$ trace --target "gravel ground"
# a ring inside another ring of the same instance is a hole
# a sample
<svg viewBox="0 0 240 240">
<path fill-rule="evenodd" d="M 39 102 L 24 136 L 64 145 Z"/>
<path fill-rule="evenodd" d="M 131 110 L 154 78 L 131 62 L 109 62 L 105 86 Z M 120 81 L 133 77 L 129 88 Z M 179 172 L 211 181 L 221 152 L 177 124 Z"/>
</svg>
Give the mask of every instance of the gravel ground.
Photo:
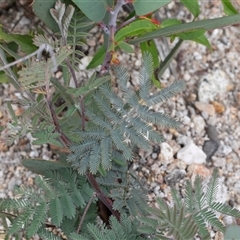
<svg viewBox="0 0 240 240">
<path fill-rule="evenodd" d="M 182 124 L 181 128 L 177 131 L 173 129 L 159 129 L 165 137 L 165 142 L 154 146 L 149 152 L 140 151 L 136 161 L 131 166 L 146 182 L 150 186 L 149 197 L 152 202 L 157 195 L 170 200 L 170 186 L 176 186 L 181 188 L 187 179 L 193 180 L 197 173 L 205 178 L 209 177 L 215 167 L 219 169 L 221 181 L 219 201 L 226 202 L 240 209 L 240 86 L 239 78 L 240 74 L 240 60 L 238 56 L 240 52 L 240 40 L 239 25 L 211 31 L 207 35 L 214 51 L 209 50 L 205 47 L 192 42 L 184 42 L 176 58 L 173 62 L 170 69 L 166 71 L 161 80 L 162 85 L 165 86 L 177 79 L 185 80 L 187 87 L 183 93 L 165 103 L 154 106 L 155 111 L 161 111 L 179 119 Z M 33 184 L 34 175 L 22 167 L 20 163 L 22 158 L 31 157 L 40 157 L 46 159 L 52 159 L 52 153 L 47 145 L 40 147 L 31 145 L 31 136 L 21 139 L 9 148 L 1 140 L 0 147 L 0 197 L 12 196 L 13 185 L 25 183 Z M 14 88 L 4 83 L 0 87 L 0 113 L 1 125 L 7 124 L 9 117 L 6 110 L 6 99 L 15 99 L 18 95 Z M 218 17 L 223 16 L 220 1 L 203 1 L 201 6 L 204 14 L 200 15 L 200 19 Z M 133 77 L 132 85 L 138 85 L 136 77 L 140 66 L 140 55 L 136 49 L 137 54 L 131 55 L 119 55 L 120 60 L 127 63 Z M 182 19 L 191 18 L 184 9 L 177 4 L 170 4 L 159 13 L 162 19 L 175 16 Z M 167 46 L 172 47 L 170 43 L 166 44 L 163 40 L 156 40 L 161 55 L 166 54 Z M 24 26 L 28 26 L 29 20 L 24 14 L 24 21 L 19 21 L 20 29 Z M 95 40 L 91 39 L 89 53 L 91 54 L 97 46 Z M 213 240 L 222 239 L 222 234 L 212 231 Z M 225 225 L 233 223 L 234 219 L 224 218 Z M 14 109 L 17 114 L 21 114 L 22 108 L 16 105 Z M 90 60 L 89 56 L 83 59 L 83 63 L 87 65 Z M 1 14 L 0 22 L 5 22 Z M 1 139 L 5 137 L 2 132 Z"/>
</svg>

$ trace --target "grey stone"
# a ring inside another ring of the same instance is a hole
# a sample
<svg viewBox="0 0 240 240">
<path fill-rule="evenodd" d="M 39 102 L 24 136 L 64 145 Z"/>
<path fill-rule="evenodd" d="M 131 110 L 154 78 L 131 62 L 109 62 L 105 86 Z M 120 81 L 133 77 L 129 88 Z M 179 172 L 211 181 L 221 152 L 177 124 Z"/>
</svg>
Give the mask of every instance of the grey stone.
<svg viewBox="0 0 240 240">
<path fill-rule="evenodd" d="M 164 179 L 167 184 L 167 185 L 172 186 L 176 184 L 178 182 L 183 178 L 185 177 L 186 173 L 186 171 L 184 170 L 174 169 L 172 173 L 168 174 Z"/>
<path fill-rule="evenodd" d="M 211 140 L 217 142 L 219 145 L 219 140 L 217 131 L 215 126 L 211 125 L 208 125 L 207 129 L 206 129 L 208 136 L 210 139 Z"/>
<path fill-rule="evenodd" d="M 205 141 L 203 146 L 203 150 L 206 155 L 207 156 L 206 161 L 210 161 L 212 157 L 216 152 L 219 146 L 217 142 L 210 140 L 206 140 L 208 141 Z"/>
</svg>

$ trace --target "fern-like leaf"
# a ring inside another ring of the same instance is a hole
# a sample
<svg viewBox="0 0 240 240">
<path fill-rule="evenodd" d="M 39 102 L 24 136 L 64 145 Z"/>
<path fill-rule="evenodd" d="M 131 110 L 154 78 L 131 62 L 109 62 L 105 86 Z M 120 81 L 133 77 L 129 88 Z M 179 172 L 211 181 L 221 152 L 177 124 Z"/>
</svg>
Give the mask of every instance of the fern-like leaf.
<svg viewBox="0 0 240 240">
<path fill-rule="evenodd" d="M 62 238 L 56 235 L 52 232 L 49 231 L 42 227 L 43 228 L 40 228 L 38 232 L 38 236 L 42 238 L 44 240 L 62 240 Z"/>
<path fill-rule="evenodd" d="M 46 210 L 47 212 L 47 207 L 45 202 L 43 202 L 36 206 L 32 221 L 27 229 L 27 235 L 29 238 L 35 235 L 46 220 L 46 215 L 47 217 Z"/>
<path fill-rule="evenodd" d="M 86 240 L 84 239 L 93 240 L 120 240 L 118 239 L 125 240 L 141 240 L 145 239 L 140 236 L 140 233 L 137 232 L 137 223 L 135 219 L 133 218 L 134 219 L 129 218 L 126 214 L 122 214 L 120 222 L 115 218 L 112 215 L 110 218 L 110 229 L 105 226 L 100 226 L 92 224 L 91 223 L 87 225 L 87 230 L 85 231 L 81 234 L 80 235 L 73 233 L 70 235 L 70 239 L 73 240 Z"/>
<path fill-rule="evenodd" d="M 33 141 L 33 144 L 37 145 L 41 145 L 46 143 L 50 143 L 57 146 L 62 147 L 62 145 L 60 141 L 56 139 L 61 135 L 59 133 L 55 132 L 54 133 L 55 126 L 51 125 L 44 130 L 40 130 L 34 133 L 33 132 L 33 137 L 37 139 Z"/>
<path fill-rule="evenodd" d="M 125 69 L 120 66 L 113 68 L 118 80 L 118 84 L 120 92 L 118 96 L 112 89 L 110 83 L 103 83 L 93 94 L 92 100 L 87 103 L 86 115 L 89 120 L 89 123 L 84 132 L 79 133 L 80 142 L 72 145 L 70 149 L 72 151 L 68 159 L 75 167 L 83 165 L 84 170 L 79 168 L 78 171 L 82 173 L 89 167 L 91 172 L 95 174 L 101 166 L 105 170 L 110 170 L 112 160 L 111 155 L 114 150 L 120 151 L 126 160 L 133 160 L 133 149 L 137 147 L 145 150 L 149 149 L 151 141 L 157 142 L 161 142 L 163 139 L 162 135 L 155 131 L 153 125 L 157 125 L 160 127 L 178 127 L 179 125 L 177 121 L 162 113 L 153 112 L 150 105 L 146 104 L 146 101 L 154 102 L 155 97 L 164 100 L 169 98 L 182 89 L 180 83 L 174 84 L 167 89 L 161 91 L 151 98 L 149 91 L 151 86 L 152 66 L 152 56 L 146 55 L 143 61 L 143 66 L 141 70 L 140 83 L 140 90 L 136 92 L 127 87 L 129 76 Z M 104 147 L 104 151 L 96 151 L 99 145 Z M 87 164 L 86 154 L 90 156 Z M 83 161 L 84 158 L 84 163 L 76 163 L 76 161 Z"/>
<path fill-rule="evenodd" d="M 34 61 L 29 64 L 31 65 L 27 67 L 22 69 L 19 73 L 20 77 L 19 76 L 19 81 L 23 89 L 31 89 L 44 86 L 49 79 L 47 79 L 52 73 L 52 69 L 55 67 L 51 57 L 48 61 L 44 62 L 45 61 L 38 62 Z M 57 65 L 60 65 L 72 52 L 72 50 L 67 47 L 62 47 L 53 57 L 56 61 Z"/>
<path fill-rule="evenodd" d="M 206 198 L 208 205 L 212 205 L 212 204 L 216 199 L 217 191 L 218 193 L 219 181 L 217 169 L 214 169 L 214 170 L 209 182 L 208 187 L 206 191 Z"/>
<path fill-rule="evenodd" d="M 165 101 L 179 93 L 183 91 L 185 87 L 185 83 L 182 81 L 176 81 L 168 87 L 165 88 L 161 90 L 161 91 L 154 94 L 148 97 L 148 99 L 146 99 L 146 105 L 149 106 L 149 107 L 154 105 Z"/>
<path fill-rule="evenodd" d="M 54 198 L 56 199 L 51 199 L 49 205 L 49 213 L 51 217 L 53 224 L 57 226 L 58 228 L 62 222 L 63 216 L 63 212 L 59 198 Z"/>
<path fill-rule="evenodd" d="M 213 202 L 211 205 L 211 208 L 216 211 L 226 215 L 238 218 L 240 218 L 240 211 L 238 209 L 234 208 L 231 207 L 225 204 L 217 202 Z"/>
</svg>

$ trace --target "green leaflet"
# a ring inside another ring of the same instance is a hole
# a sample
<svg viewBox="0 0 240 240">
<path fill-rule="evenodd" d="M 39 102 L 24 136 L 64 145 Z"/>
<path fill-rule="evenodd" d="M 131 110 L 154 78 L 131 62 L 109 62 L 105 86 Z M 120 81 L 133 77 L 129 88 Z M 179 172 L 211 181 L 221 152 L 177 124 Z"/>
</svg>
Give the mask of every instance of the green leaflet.
<svg viewBox="0 0 240 240">
<path fill-rule="evenodd" d="M 49 170 L 58 170 L 64 168 L 68 168 L 71 166 L 66 163 L 63 163 L 58 161 L 54 161 L 39 159 L 23 159 L 22 161 L 22 165 L 28 169 L 35 173 L 42 174 Z"/>
<path fill-rule="evenodd" d="M 52 17 L 50 13 L 50 9 L 53 8 L 56 1 L 57 0 L 52 0 L 44 1 L 44 2 L 41 0 L 34 0 L 32 6 L 33 10 L 37 17 L 43 21 L 52 31 L 57 32 L 59 31 L 59 28 L 57 24 L 53 18 Z"/>
<path fill-rule="evenodd" d="M 143 35 L 136 38 L 132 40 L 129 40 L 128 44 L 136 44 L 145 41 L 164 36 L 169 36 L 171 35 L 185 32 L 198 29 L 203 29 L 207 31 L 210 30 L 223 27 L 226 26 L 236 24 L 240 22 L 240 14 L 236 14 L 236 15 L 220 17 L 221 18 L 210 19 L 193 22 L 183 24 L 175 26 L 172 26 L 155 30 L 149 33 L 144 33 Z"/>
<path fill-rule="evenodd" d="M 107 11 L 107 5 L 108 7 L 106 0 L 72 0 L 77 6 L 80 10 L 81 9 L 84 14 L 91 20 L 95 22 L 100 22 L 104 17 Z"/>
<path fill-rule="evenodd" d="M 106 50 L 104 46 L 101 46 L 97 51 L 90 63 L 88 64 L 87 69 L 95 68 L 96 67 L 100 65 L 104 60 L 106 54 Z"/>
<path fill-rule="evenodd" d="M 161 28 L 163 28 L 171 26 L 177 25 L 182 23 L 182 21 L 174 18 L 170 19 L 167 19 L 161 22 Z"/>
<path fill-rule="evenodd" d="M 140 19 L 142 20 L 137 20 L 122 28 L 116 33 L 115 37 L 115 41 L 119 42 L 119 41 L 123 40 L 128 37 L 132 37 L 143 34 L 144 33 L 155 30 L 159 27 L 158 26 L 147 19 Z"/>
<path fill-rule="evenodd" d="M 124 51 L 128 53 L 134 53 L 134 50 L 132 46 L 123 41 L 120 41 L 120 43 L 119 41 L 117 45 Z"/>
<path fill-rule="evenodd" d="M 235 9 L 230 0 L 221 0 L 224 8 L 224 13 L 227 15 L 231 15 L 238 14 L 238 11 Z"/>
<path fill-rule="evenodd" d="M 124 41 L 126 38 L 130 38 L 135 36 L 140 35 L 143 33 L 155 30 L 159 27 L 158 26 L 150 21 L 151 20 L 144 19 L 140 19 L 142 20 L 137 20 L 122 28 L 118 31 L 117 32 L 115 36 L 115 41 L 118 42 Z M 94 56 L 92 60 L 87 67 L 87 69 L 95 68 L 103 62 L 106 52 L 106 50 L 104 46 L 101 46 L 98 50 L 96 54 Z M 130 50 L 128 45 L 127 49 L 126 48 L 126 44 L 122 43 L 119 44 L 124 48 L 124 46 L 126 50 Z"/>
<path fill-rule="evenodd" d="M 212 47 L 207 38 L 205 35 L 201 35 L 203 36 L 199 36 L 193 39 L 192 40 L 207 47 L 209 50 L 212 50 Z"/>
<path fill-rule="evenodd" d="M 207 47 L 211 50 L 212 49 L 210 44 L 206 36 L 204 35 L 205 31 L 206 30 L 199 29 L 197 30 L 193 30 L 191 31 L 178 34 L 176 36 L 183 40 L 191 40 L 206 46 Z"/>
<path fill-rule="evenodd" d="M 0 26 L 0 40 L 7 43 L 14 42 L 19 46 L 21 51 L 27 54 L 31 54 L 33 52 L 37 50 L 36 46 L 34 46 L 32 41 L 33 37 L 30 35 L 25 35 L 15 34 L 5 33 L 3 30 L 1 24 Z"/>
<path fill-rule="evenodd" d="M 0 74 L 0 83 L 8 83 L 9 81 L 9 79 L 3 71 L 1 71 Z"/>
<path fill-rule="evenodd" d="M 59 147 L 63 147 L 62 143 L 57 139 L 60 137 L 60 133 L 56 132 L 55 131 L 55 126 L 51 125 L 50 124 L 47 128 L 43 130 L 43 129 L 37 131 L 32 134 L 33 137 L 36 138 L 38 138 L 32 142 L 34 143 L 32 144 L 39 145 L 46 143 L 49 143 L 55 145 Z"/>
<path fill-rule="evenodd" d="M 195 18 L 199 16 L 200 12 L 200 6 L 198 2 L 198 0 L 180 0 L 183 5 L 193 14 Z"/>
<path fill-rule="evenodd" d="M 133 3 L 133 5 L 137 15 L 140 16 L 148 14 L 148 13 L 156 11 L 156 10 L 165 5 L 171 2 L 173 0 L 160 0 L 162 1 L 156 0 L 135 0 Z"/>
</svg>

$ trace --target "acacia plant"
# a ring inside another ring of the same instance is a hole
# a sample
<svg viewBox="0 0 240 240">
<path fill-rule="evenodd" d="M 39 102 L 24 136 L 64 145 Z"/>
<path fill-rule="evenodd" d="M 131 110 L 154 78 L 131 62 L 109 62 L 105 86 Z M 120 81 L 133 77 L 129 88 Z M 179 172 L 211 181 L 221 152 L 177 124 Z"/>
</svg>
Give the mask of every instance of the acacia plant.
<svg viewBox="0 0 240 240">
<path fill-rule="evenodd" d="M 197 20 L 200 13 L 200 8 L 197 0 L 182 0 L 181 3 L 193 14 L 193 22 L 184 23 L 177 19 L 169 19 L 159 22 L 157 16 L 158 9 L 172 0 L 151 1 L 143 0 L 63 0 L 49 0 L 43 4 L 41 0 L 35 0 L 32 6 L 35 13 L 52 30 L 52 36 L 41 33 L 34 35 L 18 35 L 7 33 L 1 30 L 0 60 L 2 64 L 0 68 L 8 77 L 10 83 L 23 92 L 22 96 L 17 103 L 25 106 L 22 116 L 15 116 L 11 102 L 6 103 L 12 118 L 5 131 L 9 133 L 8 143 L 12 144 L 30 132 L 34 139 L 33 144 L 52 144 L 58 147 L 58 160 L 22 159 L 22 165 L 36 173 L 35 186 L 31 188 L 24 186 L 16 187 L 14 198 L 0 199 L 0 212 L 6 231 L 5 240 L 13 236 L 20 239 L 37 235 L 44 239 L 69 239 L 73 240 L 84 239 L 177 239 L 181 240 L 192 239 L 197 235 L 204 239 L 210 239 L 208 224 L 223 232 L 226 228 L 216 216 L 215 211 L 240 218 L 240 211 L 215 201 L 219 184 L 217 170 L 213 173 L 207 189 L 203 188 L 202 180 L 198 177 L 193 185 L 187 182 L 183 200 L 173 188 L 172 194 L 174 202 L 171 206 L 162 199 L 155 200 L 159 208 L 147 205 L 147 193 L 137 176 L 129 170 L 128 163 L 133 160 L 138 149 L 148 150 L 152 143 L 158 143 L 164 140 L 161 134 L 156 130 L 156 126 L 170 128 L 180 128 L 180 123 L 167 115 L 153 110 L 153 105 L 167 100 L 184 90 L 184 81 L 178 80 L 163 89 L 159 80 L 184 40 L 192 40 L 211 48 L 210 44 L 204 34 L 209 30 L 240 22 L 240 17 L 229 0 L 222 1 L 226 13 L 230 15 L 216 19 Z M 91 29 L 96 25 L 103 30 L 104 43 L 98 50 L 88 66 L 89 69 L 101 65 L 100 71 L 93 73 L 89 79 L 81 79 L 79 76 L 82 52 L 82 46 L 87 44 L 87 37 L 91 35 Z M 139 77 L 139 89 L 135 91 L 128 86 L 130 76 L 117 57 L 119 50 L 132 54 L 138 43 L 143 57 Z M 179 39 L 165 60 L 159 58 L 154 39 L 167 36 L 172 40 Z M 13 50 L 10 43 L 14 43 L 27 56 L 20 58 L 19 53 Z M 128 9 L 129 14 L 125 13 L 125 19 L 117 17 L 124 6 Z M 61 80 L 57 78 L 56 72 L 62 72 Z M 154 94 L 149 94 L 153 86 L 157 89 Z M 113 84 L 117 85 L 118 91 L 114 90 Z M 16 63 L 21 63 L 20 67 L 15 67 Z M 16 59 L 8 64 L 9 59 Z"/>
</svg>

